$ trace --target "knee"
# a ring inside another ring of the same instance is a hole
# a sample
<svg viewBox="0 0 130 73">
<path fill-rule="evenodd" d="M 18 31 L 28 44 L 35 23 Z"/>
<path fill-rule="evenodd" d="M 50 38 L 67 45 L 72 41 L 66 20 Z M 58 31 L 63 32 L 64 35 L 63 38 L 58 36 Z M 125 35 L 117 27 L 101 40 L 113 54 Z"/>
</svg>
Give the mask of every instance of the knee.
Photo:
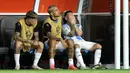
<svg viewBox="0 0 130 73">
<path fill-rule="evenodd" d="M 50 39 L 46 42 L 50 51 L 51 50 L 52 50 L 56 48 L 57 41 L 55 40 L 50 40 Z"/>
<path fill-rule="evenodd" d="M 44 49 L 44 44 L 42 42 L 38 42 L 39 44 L 40 49 Z"/>
<path fill-rule="evenodd" d="M 56 43 L 56 40 L 50 39 L 47 41 L 50 43 Z"/>
<path fill-rule="evenodd" d="M 71 40 L 66 40 L 67 44 L 70 46 L 74 46 L 73 41 Z"/>
<path fill-rule="evenodd" d="M 64 43 L 63 47 L 65 48 L 72 47 L 69 45 L 67 45 L 67 43 Z"/>
<path fill-rule="evenodd" d="M 74 45 L 72 40 L 67 40 L 68 48 L 74 48 Z"/>
<path fill-rule="evenodd" d="M 20 41 L 15 41 L 15 45 L 14 43 L 15 47 L 16 50 L 17 48 L 20 49 L 21 48 L 23 43 Z"/>
<path fill-rule="evenodd" d="M 80 48 L 80 45 L 79 44 L 75 44 L 74 47 L 75 48 Z"/>
<path fill-rule="evenodd" d="M 99 44 L 95 44 L 95 48 L 100 49 L 98 48 L 102 49 L 102 46 Z"/>
<path fill-rule="evenodd" d="M 70 49 L 74 49 L 74 46 L 70 45 L 68 45 L 69 50 Z"/>
<path fill-rule="evenodd" d="M 48 43 L 49 47 L 54 47 L 52 46 L 56 45 L 56 40 L 48 40 Z"/>
</svg>

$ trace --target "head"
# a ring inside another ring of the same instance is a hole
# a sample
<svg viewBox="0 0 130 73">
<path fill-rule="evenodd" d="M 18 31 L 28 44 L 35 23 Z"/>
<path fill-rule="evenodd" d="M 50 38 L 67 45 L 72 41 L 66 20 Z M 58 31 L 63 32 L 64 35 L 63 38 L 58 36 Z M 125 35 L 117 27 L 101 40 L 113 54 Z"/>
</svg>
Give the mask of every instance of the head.
<svg viewBox="0 0 130 73">
<path fill-rule="evenodd" d="M 36 13 L 32 10 L 28 11 L 26 14 L 26 18 L 25 16 L 27 24 L 28 25 L 30 25 L 31 26 L 37 23 L 37 13 Z"/>
<path fill-rule="evenodd" d="M 58 8 L 54 5 L 52 5 L 48 7 L 48 12 L 51 16 L 55 17 L 59 17 L 60 16 L 60 12 Z"/>
<path fill-rule="evenodd" d="M 65 11 L 64 16 L 64 17 L 66 21 L 71 20 L 75 18 L 75 16 L 74 16 L 72 11 Z"/>
</svg>

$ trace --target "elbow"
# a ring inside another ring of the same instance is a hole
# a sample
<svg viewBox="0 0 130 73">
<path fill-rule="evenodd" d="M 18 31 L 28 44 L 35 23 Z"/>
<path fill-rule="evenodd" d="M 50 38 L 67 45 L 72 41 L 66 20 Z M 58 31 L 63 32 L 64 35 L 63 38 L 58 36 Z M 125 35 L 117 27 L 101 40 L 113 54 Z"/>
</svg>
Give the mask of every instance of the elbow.
<svg viewBox="0 0 130 73">
<path fill-rule="evenodd" d="M 15 40 L 19 39 L 15 36 L 14 39 Z"/>
</svg>

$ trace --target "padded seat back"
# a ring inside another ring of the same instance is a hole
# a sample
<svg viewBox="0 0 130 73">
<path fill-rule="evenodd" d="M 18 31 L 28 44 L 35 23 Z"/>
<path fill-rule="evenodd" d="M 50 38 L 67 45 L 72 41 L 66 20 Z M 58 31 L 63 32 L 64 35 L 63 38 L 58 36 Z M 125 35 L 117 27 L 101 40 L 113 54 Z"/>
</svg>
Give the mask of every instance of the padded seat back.
<svg viewBox="0 0 130 73">
<path fill-rule="evenodd" d="M 2 41 L 3 47 L 10 47 L 11 42 L 11 38 L 13 34 L 16 21 L 18 20 L 18 18 L 12 17 L 5 17 L 7 18 L 3 18 L 1 21 L 1 28 L 0 29 L 1 33 L 0 31 Z"/>
</svg>

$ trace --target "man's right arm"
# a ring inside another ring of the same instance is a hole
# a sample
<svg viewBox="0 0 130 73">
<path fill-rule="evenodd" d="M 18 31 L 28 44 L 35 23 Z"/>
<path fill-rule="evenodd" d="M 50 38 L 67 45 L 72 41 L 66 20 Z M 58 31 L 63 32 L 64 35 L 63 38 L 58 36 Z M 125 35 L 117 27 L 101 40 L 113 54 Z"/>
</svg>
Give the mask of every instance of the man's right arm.
<svg viewBox="0 0 130 73">
<path fill-rule="evenodd" d="M 19 40 L 17 41 L 25 42 L 29 43 L 29 40 L 22 39 L 20 36 L 21 26 L 21 25 L 18 21 L 15 25 L 15 31 L 14 36 L 14 40 Z"/>
<path fill-rule="evenodd" d="M 53 39 L 60 40 L 60 38 L 58 38 L 51 34 L 51 25 L 49 23 L 45 23 L 43 27 L 44 29 L 44 37 L 46 38 Z"/>
</svg>

